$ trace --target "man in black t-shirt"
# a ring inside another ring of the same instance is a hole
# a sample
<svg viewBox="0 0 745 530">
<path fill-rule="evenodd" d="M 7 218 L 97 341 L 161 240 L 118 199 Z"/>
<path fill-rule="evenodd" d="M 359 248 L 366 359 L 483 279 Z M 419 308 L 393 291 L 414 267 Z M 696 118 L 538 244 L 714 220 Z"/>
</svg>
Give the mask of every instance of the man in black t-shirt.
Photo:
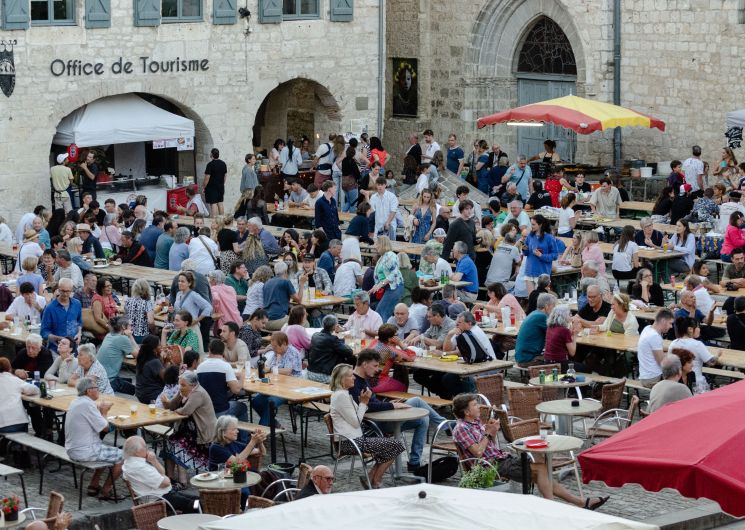
<svg viewBox="0 0 745 530">
<path fill-rule="evenodd" d="M 224 208 L 223 204 L 225 184 L 227 169 L 225 162 L 219 159 L 219 151 L 216 147 L 211 150 L 212 159 L 206 166 L 203 182 L 203 194 L 210 211 L 211 218 L 224 214 Z"/>
<path fill-rule="evenodd" d="M 91 193 L 93 201 L 97 199 L 96 192 L 96 178 L 99 170 L 98 166 L 95 162 L 95 157 L 93 151 L 89 151 L 86 156 L 86 159 L 80 164 L 81 174 L 80 198 L 81 206 L 83 203 L 83 194 L 87 192 Z"/>
<path fill-rule="evenodd" d="M 533 183 L 535 191 L 531 194 L 527 201 L 525 209 L 526 211 L 537 210 L 545 206 L 552 207 L 552 202 L 551 197 L 549 192 L 544 190 L 541 182 L 536 180 Z"/>
<path fill-rule="evenodd" d="M 577 314 L 574 318 L 577 321 L 585 328 L 590 328 L 590 327 L 602 324 L 609 313 L 611 309 L 611 305 L 607 302 L 603 300 L 600 288 L 596 285 L 592 285 L 587 288 L 587 302 Z"/>
</svg>

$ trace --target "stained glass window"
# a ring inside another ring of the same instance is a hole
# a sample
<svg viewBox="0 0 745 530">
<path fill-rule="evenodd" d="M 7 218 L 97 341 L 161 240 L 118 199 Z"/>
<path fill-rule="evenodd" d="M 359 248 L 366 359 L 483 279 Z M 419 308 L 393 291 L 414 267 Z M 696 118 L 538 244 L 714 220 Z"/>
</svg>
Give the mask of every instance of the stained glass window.
<svg viewBox="0 0 745 530">
<path fill-rule="evenodd" d="M 575 75 L 577 74 L 575 57 L 570 43 L 562 29 L 554 21 L 547 17 L 541 17 L 532 27 L 523 43 L 518 60 L 518 72 Z"/>
</svg>

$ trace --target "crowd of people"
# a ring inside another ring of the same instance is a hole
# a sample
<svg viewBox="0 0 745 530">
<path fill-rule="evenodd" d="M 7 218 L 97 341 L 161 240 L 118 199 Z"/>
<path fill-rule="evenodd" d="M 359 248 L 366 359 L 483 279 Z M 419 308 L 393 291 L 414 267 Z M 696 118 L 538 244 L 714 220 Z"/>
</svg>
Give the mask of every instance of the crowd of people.
<svg viewBox="0 0 745 530">
<path fill-rule="evenodd" d="M 289 207 L 313 210 L 314 218 L 308 230 L 270 225 L 266 194 L 256 179 L 254 155 L 247 155 L 240 185 L 241 197 L 232 212 L 223 212 L 225 168 L 215 149 L 202 188 L 189 188 L 189 202 L 178 211 L 187 221 L 148 207 L 145 195 L 129 205 L 106 199 L 101 209 L 94 188 L 82 191 L 80 210 L 58 192 L 52 211 L 41 205 L 22 217 L 14 233 L 0 218 L 0 243 L 16 244 L 16 295 L 0 286 L 7 321 L 38 323 L 39 333 L 31 333 L 13 360 L 0 359 L 0 397 L 9 405 L 0 411 L 0 432 L 26 432 L 30 423 L 36 436 L 52 439 L 54 418 L 47 408 L 24 405 L 21 396 L 38 394 L 34 376 L 75 388 L 78 396 L 68 411 L 60 438 L 72 459 L 110 462 L 115 470 L 105 483 L 94 473 L 87 493 L 111 499 L 112 480 L 122 472 L 137 494 L 160 494 L 181 511 L 193 511 L 193 498 L 186 493 L 188 474 L 263 455 L 265 436 L 237 429 L 249 417 L 242 382 L 259 364 L 267 371 L 331 385 L 331 418 L 347 452 L 352 441 L 375 460 L 363 487 L 379 488 L 388 466 L 407 449 L 399 439 L 362 435 L 364 413 L 410 407 L 427 410 L 422 418 L 404 423 L 401 429 L 413 432 L 408 453 L 408 471 L 421 472 L 428 430 L 446 419 L 419 397 L 393 402 L 379 399 L 375 393 L 409 390 L 409 366 L 418 353 L 459 356 L 471 364 L 505 358 L 511 350 L 520 367 L 552 363 L 581 372 L 617 370 L 618 366 L 577 341 L 584 333 L 638 335 L 638 377 L 651 391 L 650 413 L 707 386 L 703 367 L 717 364 L 706 343 L 725 334 L 712 323 L 717 305 L 712 297 L 745 286 L 745 202 L 732 179 L 730 161 L 717 174 L 731 184 L 706 187 L 707 175 L 696 146 L 690 160 L 673 162 L 669 183 L 638 230 L 629 224 L 618 231 L 577 230 L 582 208 L 615 220 L 628 194 L 607 174 L 593 191 L 582 173 L 571 180 L 564 176 L 554 141 L 535 157 L 518 156 L 512 165 L 500 146 L 478 141 L 468 156 L 452 134 L 443 150 L 428 129 L 421 146 L 417 135 L 410 135 L 401 177 L 385 167 L 390 158 L 378 137 L 347 140 L 334 134 L 312 154 L 308 141 L 278 140 L 267 157 L 286 190 Z M 413 381 L 452 403 L 458 423 L 452 435 L 467 455 L 499 461 L 500 473 L 516 479 L 520 465 L 495 445 L 498 422 L 481 423 L 472 379 L 420 368 L 413 373 Z M 107 396 L 118 392 L 185 416 L 168 438 L 163 465 L 138 436 L 129 436 L 122 450 L 101 441 L 109 427 Z M 92 259 L 108 259 L 175 272 L 168 296 L 154 291 L 146 279 L 134 281 L 129 292 L 117 292 L 113 279 L 93 273 Z M 691 223 L 710 223 L 723 229 L 722 259 L 730 262 L 720 282 L 710 282 L 707 263 L 699 258 Z M 668 261 L 669 272 L 685 282 L 679 303 L 668 305 L 650 264 L 640 257 L 641 248 L 675 249 L 681 255 Z M 608 498 L 577 498 L 548 477 L 544 462 L 534 463 L 540 494 L 594 510 Z M 557 265 L 580 269 L 575 313 L 558 300 L 551 281 Z M 725 302 L 731 347 L 745 350 L 745 296 Z M 486 333 L 477 323 L 481 314 L 503 315 L 505 309 L 519 329 L 516 339 Z M 332 307 L 305 307 L 309 292 L 348 298 L 354 308 L 342 325 Z M 278 397 L 254 395 L 250 403 L 262 426 L 271 425 L 271 410 L 287 403 Z M 405 219 L 399 208 L 398 189 L 406 185 L 416 186 L 417 202 Z M 328 493 L 333 476 L 320 466 L 306 494 Z M 422 246 L 420 256 L 394 250 L 399 233 Z M 442 197 L 441 178 L 463 177 L 454 197 Z M 419 280 L 422 275 L 443 281 L 437 301 Z M 297 173 L 306 160 L 315 171 L 314 183 L 304 187 Z M 599 240 L 616 237 L 608 271 Z M 121 374 L 126 356 L 135 357 L 134 379 Z M 491 197 L 485 206 L 469 199 L 473 187 Z M 637 309 L 656 309 L 651 325 L 640 322 Z M 546 179 L 534 179 L 529 161 L 542 162 Z M 666 221 L 677 227 L 671 236 L 655 230 L 654 223 Z M 356 214 L 342 235 L 339 210 Z M 51 175 L 65 175 L 66 159 L 61 155 Z M 361 249 L 373 250 L 368 267 Z M 393 433 L 393 426 L 382 423 L 380 432 Z M 630 372 L 624 358 L 619 375 Z M 675 338 L 666 349 L 662 339 Z"/>
</svg>

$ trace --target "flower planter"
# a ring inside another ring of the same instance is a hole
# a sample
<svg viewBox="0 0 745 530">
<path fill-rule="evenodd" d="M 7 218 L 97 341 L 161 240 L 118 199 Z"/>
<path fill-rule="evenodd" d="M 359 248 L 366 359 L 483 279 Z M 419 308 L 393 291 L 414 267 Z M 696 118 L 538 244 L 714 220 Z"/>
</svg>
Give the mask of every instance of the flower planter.
<svg viewBox="0 0 745 530">
<path fill-rule="evenodd" d="M 5 521 L 17 521 L 19 517 L 19 512 L 17 511 L 10 511 L 12 512 L 8 512 L 4 513 L 4 517 Z"/>
</svg>

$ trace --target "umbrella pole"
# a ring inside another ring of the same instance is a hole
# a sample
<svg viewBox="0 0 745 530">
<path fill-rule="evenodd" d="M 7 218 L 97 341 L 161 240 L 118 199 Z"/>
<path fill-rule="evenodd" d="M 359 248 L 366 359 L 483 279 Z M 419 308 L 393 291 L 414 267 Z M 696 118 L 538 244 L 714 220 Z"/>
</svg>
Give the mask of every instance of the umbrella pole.
<svg viewBox="0 0 745 530">
<path fill-rule="evenodd" d="M 621 105 L 621 7 L 621 0 L 614 0 L 613 13 L 614 49 L 614 92 L 613 97 L 615 105 Z M 622 163 L 622 134 L 620 126 L 614 129 L 613 145 L 614 143 L 614 166 L 620 175 Z"/>
</svg>

